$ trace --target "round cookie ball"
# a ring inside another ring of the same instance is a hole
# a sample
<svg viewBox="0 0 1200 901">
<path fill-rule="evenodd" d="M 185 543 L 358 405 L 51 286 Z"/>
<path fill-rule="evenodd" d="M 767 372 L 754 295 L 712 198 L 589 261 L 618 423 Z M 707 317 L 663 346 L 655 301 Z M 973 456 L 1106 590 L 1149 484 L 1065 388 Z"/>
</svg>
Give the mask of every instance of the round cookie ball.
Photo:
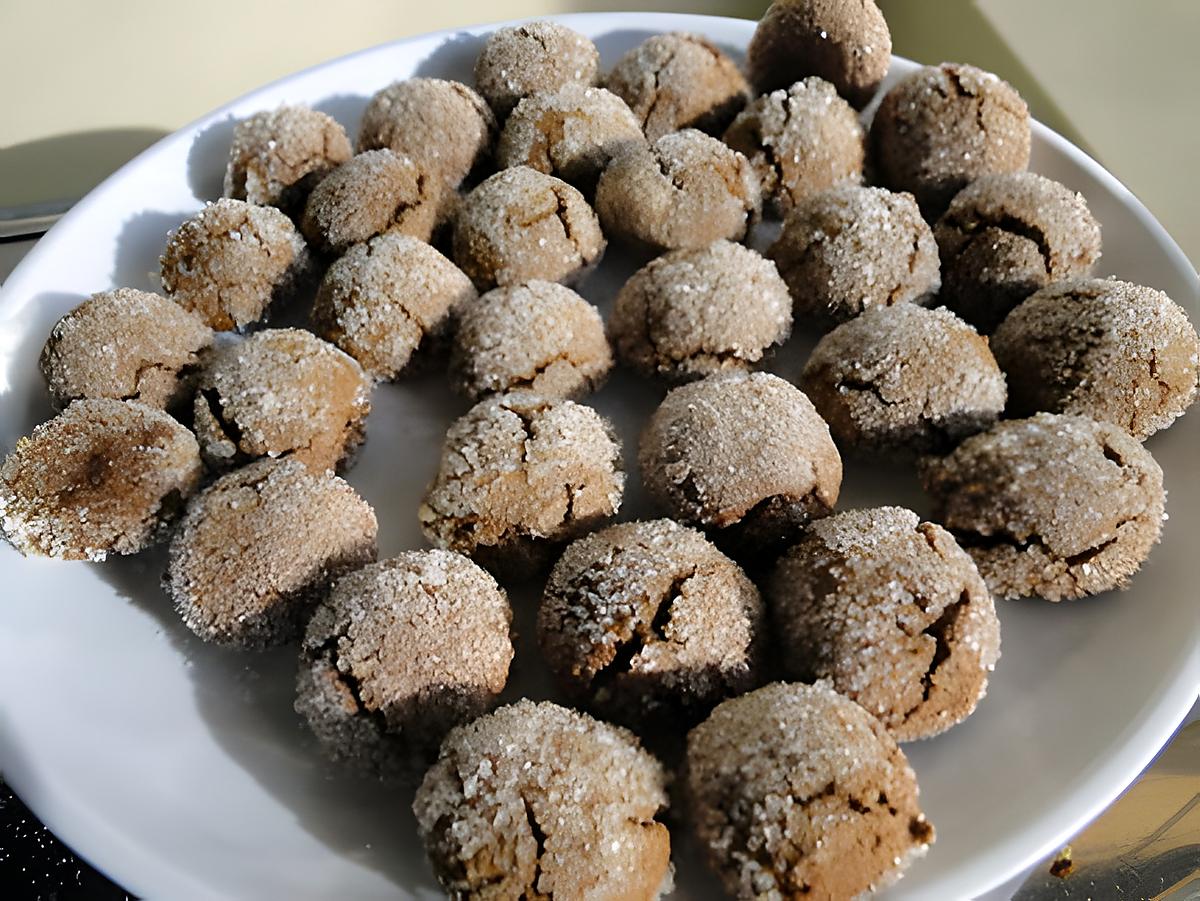
<svg viewBox="0 0 1200 901">
<path fill-rule="evenodd" d="M 506 683 L 513 650 L 509 634 L 511 612 L 507 597 L 492 577 L 461 554 L 437 550 L 417 550 L 368 566 L 339 578 L 309 621 L 301 649 L 295 710 L 305 718 L 327 756 L 365 774 L 416 781 L 436 758 L 441 740 L 452 727 L 469 721 L 491 709 Z"/>
<path fill-rule="evenodd" d="M 1031 141 L 1028 107 L 1014 88 L 993 74 L 968 65 L 944 63 L 936 67 L 926 66 L 903 79 L 888 91 L 874 117 L 869 136 L 870 152 L 882 183 L 895 190 L 911 192 L 930 219 L 939 215 L 962 188 L 982 175 L 1025 171 L 1029 161 Z"/>
<path fill-rule="evenodd" d="M 291 299 L 311 275 L 312 263 L 304 240 L 286 214 L 270 206 L 257 206 L 240 200 L 222 199 L 208 205 L 171 234 L 160 261 L 162 287 L 172 300 L 218 331 L 238 330 L 264 319 L 271 305 Z"/>
<path fill-rule="evenodd" d="M 937 245 L 911 194 L 896 194 L 880 188 L 847 185 L 801 200 L 785 222 L 780 236 L 766 254 L 774 261 L 792 293 L 795 316 L 823 329 L 851 318 L 867 309 L 909 302 L 922 303 L 940 287 Z"/>
<path fill-rule="evenodd" d="M 768 8 L 757 26 L 747 51 L 747 67 L 750 79 L 758 92 L 763 93 L 787 86 L 807 76 L 815 75 L 829 82 L 857 108 L 862 108 L 875 93 L 889 69 L 892 45 L 889 28 L 874 0 L 850 3 L 839 0 L 775 0 Z"/>
<path fill-rule="evenodd" d="M 1040 410 L 1084 415 L 1119 425 L 1141 440 L 1168 426 L 1196 400 L 1199 377 L 1200 340 L 1185 311 L 1158 290 L 1112 279 L 1089 279 L 1060 282 L 1038 291 L 1009 314 L 993 337 L 992 347 L 1010 382 L 1009 415 L 1026 416 Z"/>
<path fill-rule="evenodd" d="M 212 345 L 213 333 L 200 319 L 160 295 L 125 287 L 93 295 L 56 322 L 41 352 L 39 363 L 55 407 L 61 409 L 78 399 L 95 398 L 134 400 L 159 408 L 172 407 L 190 395 L 202 354 Z"/>
<path fill-rule="evenodd" d="M 838 513 L 814 523 L 801 540 L 780 558 L 764 585 L 782 651 L 780 655 L 787 677 L 806 682 L 827 678 L 836 690 L 877 716 L 899 742 L 936 736 L 970 715 L 986 691 L 988 676 L 1000 654 L 1000 630 L 992 598 L 971 557 L 940 527 L 901 507 L 882 507 Z"/>
<path fill-rule="evenodd" d="M 745 554 L 761 558 L 790 544 L 812 519 L 829 514 L 837 500 L 842 476 L 841 460 L 828 429 L 806 396 L 791 384 L 772 374 L 731 372 L 716 375 L 671 390 L 655 412 L 642 435 L 638 456 L 643 482 L 652 500 L 674 520 L 705 528 L 718 543 Z"/>
<path fill-rule="evenodd" d="M 456 189 L 468 175 L 478 168 L 490 157 L 497 128 L 495 117 L 484 99 L 473 89 L 460 82 L 429 78 L 412 78 L 397 82 L 377 92 L 371 99 L 363 114 L 358 140 L 358 151 L 388 148 L 412 161 L 420 172 L 439 177 L 446 186 Z"/>
<path fill-rule="evenodd" d="M 627 281 L 618 294 L 608 325 L 619 359 L 642 375 L 681 383 L 722 371 L 749 369 L 761 362 L 774 346 L 784 343 L 790 334 L 792 319 L 790 294 L 774 265 L 751 249 L 724 240 L 698 249 L 674 251 L 652 260 Z"/>
<path fill-rule="evenodd" d="M 489 35 L 475 63 L 474 76 L 478 91 L 487 101 L 498 118 L 504 120 L 522 99 L 540 93 L 553 93 L 569 85 L 590 86 L 596 82 L 599 63 L 599 52 L 591 40 L 566 26 L 543 20 L 498 29 Z"/>
<path fill-rule="evenodd" d="M 521 700 L 449 732 L 437 761 L 425 776 L 413 802 L 419 832 L 434 870 L 445 891 L 453 897 L 651 899 L 671 890 L 669 830 L 653 818 L 667 803 L 662 767 L 629 732 L 548 702 Z"/>
<path fill-rule="evenodd" d="M 345 129 L 327 114 L 302 105 L 290 106 L 284 105 L 272 111 L 262 111 L 238 122 L 235 126 L 224 181 L 224 196 L 257 204 L 274 206 L 289 212 L 300 210 L 313 186 L 353 154 Z"/>
<path fill-rule="evenodd" d="M 1082 196 L 1058 183 L 1030 172 L 981 176 L 958 193 L 934 228 L 944 282 L 938 299 L 985 333 L 991 333 L 1016 305 L 1035 291 L 1051 283 L 1088 274 L 1101 254 L 1101 231 Z"/>
<path fill-rule="evenodd" d="M 761 190 L 753 168 L 743 155 L 699 131 L 691 129 L 665 135 L 649 146 L 631 146 L 616 156 L 601 176 L 596 191 L 596 208 L 606 233 L 655 251 L 702 247 L 720 239 L 741 240 L 758 219 L 761 211 Z"/>
<path fill-rule="evenodd" d="M 564 400 L 550 400 L 525 391 L 484 399 L 451 425 L 445 440 L 440 468 L 420 507 L 419 518 L 424 534 L 433 545 L 464 553 L 494 572 L 515 576 L 528 575 L 543 566 L 558 546 L 591 530 L 618 511 L 624 490 L 621 449 L 611 425 L 591 407 Z"/>
<path fill-rule="evenodd" d="M 1161 468 L 1140 444 L 1119 427 L 1080 416 L 1041 413 L 1029 419 L 1002 421 L 986 432 L 968 438 L 946 457 L 926 459 L 921 468 L 922 482 L 934 505 L 934 517 L 948 528 L 974 559 L 994 596 L 1012 599 L 1036 595 L 1050 601 L 1078 598 L 1126 586 L 1160 537 L 1165 501 Z"/>
<path fill-rule="evenodd" d="M 985 339 L 947 309 L 927 309 L 910 303 L 871 309 L 832 330 L 817 343 L 799 381 L 843 451 L 867 456 L 948 451 L 963 438 L 990 427 L 1004 410 L 1006 398 L 1005 379 Z"/>
<path fill-rule="evenodd" d="M 317 473 L 295 459 L 262 459 L 221 477 L 193 499 L 170 545 L 169 562 L 162 581 L 185 625 L 203 640 L 231 647 L 259 648 L 298 640 L 312 611 L 337 577 L 375 560 L 377 524 L 373 509 L 346 482 L 329 472 Z"/>
<path fill-rule="evenodd" d="M 605 79 L 605 87 L 626 102 L 641 125 L 648 140 L 652 142 L 669 133 L 692 128 L 715 134 L 722 132 L 750 98 L 749 87 L 735 63 L 716 46 L 700 35 L 674 32 L 652 36 L 622 56 Z"/>
<path fill-rule="evenodd" d="M 265 456 L 291 455 L 316 471 L 334 468 L 346 461 L 365 437 L 365 419 L 370 407 L 370 382 L 355 359 L 307 331 L 296 329 L 269 329 L 254 334 L 241 343 L 226 345 L 217 351 L 200 378 L 194 401 L 194 426 L 206 463 L 215 468 L 225 468 Z"/>
<path fill-rule="evenodd" d="M 0 533 L 23 555 L 75 560 L 103 561 L 109 553 L 134 554 L 161 539 L 182 508 L 182 503 L 198 486 L 203 471 L 195 438 L 187 429 L 161 410 L 136 402 L 99 398 L 75 401 L 55 418 L 36 427 L 29 437 L 22 438 L 0 467 Z"/>
<path fill-rule="evenodd" d="M 538 640 L 545 659 L 568 697 L 607 718 L 633 728 L 684 728 L 700 720 L 722 699 L 745 692 L 759 683 L 765 650 L 764 607 L 758 592 L 739 566 L 694 530 L 664 519 L 645 522 L 621 523 L 583 537 L 569 545 L 551 572 L 538 614 Z"/>
<path fill-rule="evenodd" d="M 410 159 L 385 148 L 361 153 L 337 168 L 313 189 L 305 208 L 301 229 L 311 244 L 329 253 L 341 254 L 351 245 L 365 241 L 384 232 L 397 232 L 428 242 L 438 219 L 442 193 L 447 189 L 435 178 L 430 177 Z"/>
<path fill-rule="evenodd" d="M 590 194 L 594 189 L 599 176 L 613 156 L 627 147 L 643 145 L 645 141 L 640 125 L 623 100 L 605 89 L 570 84 L 553 93 L 536 94 L 521 100 L 506 122 L 498 143 L 497 160 L 500 167 L 527 166 L 559 178 Z"/>
<path fill-rule="evenodd" d="M 881 722 L 822 682 L 814 685 L 776 683 L 720 704 L 706 721 L 688 733 L 685 783 L 694 829 L 714 870 L 730 894 L 738 897 L 839 899 L 861 897 L 896 880 L 914 857 L 924 854 L 935 834 L 919 807 L 917 779 L 899 747 Z"/>
<path fill-rule="evenodd" d="M 469 278 L 431 245 L 408 235 L 390 232 L 353 246 L 330 266 L 317 293 L 311 315 L 312 326 L 318 334 L 355 358 L 371 378 L 393 380 L 409 369 L 422 354 L 435 349 L 449 332 L 452 311 L 478 296 Z"/>
<path fill-rule="evenodd" d="M 781 216 L 786 215 L 802 199 L 845 182 L 861 182 L 864 156 L 864 133 L 854 109 L 837 94 L 831 84 L 817 77 L 809 77 L 790 86 L 761 96 L 740 113 L 723 136 L 725 143 L 744 155 L 751 163 L 759 177 L 766 206 Z"/>
<path fill-rule="evenodd" d="M 606 243 L 597 216 L 580 192 L 563 181 L 524 165 L 506 169 L 488 178 L 465 197 L 454 221 L 453 258 L 481 291 L 496 287 L 523 283 L 534 279 L 572 283 L 581 279 L 602 257 Z"/>
<path fill-rule="evenodd" d="M 599 310 L 570 289 L 552 282 L 532 281 L 526 284 L 497 288 L 460 308 L 450 359 L 451 379 L 457 390 L 475 400 L 490 394 L 526 389 L 546 398 L 576 398 L 600 388 L 612 367 L 612 356 Z"/>
</svg>

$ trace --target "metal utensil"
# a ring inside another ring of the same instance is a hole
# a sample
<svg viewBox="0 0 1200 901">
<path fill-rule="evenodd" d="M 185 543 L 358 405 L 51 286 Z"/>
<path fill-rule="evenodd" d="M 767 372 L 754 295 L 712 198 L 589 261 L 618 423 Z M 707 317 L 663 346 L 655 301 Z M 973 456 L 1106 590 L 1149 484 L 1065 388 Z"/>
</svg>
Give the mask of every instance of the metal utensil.
<svg viewBox="0 0 1200 901">
<path fill-rule="evenodd" d="M 49 229 L 74 204 L 74 200 L 0 208 L 0 240 L 40 235 Z"/>
</svg>

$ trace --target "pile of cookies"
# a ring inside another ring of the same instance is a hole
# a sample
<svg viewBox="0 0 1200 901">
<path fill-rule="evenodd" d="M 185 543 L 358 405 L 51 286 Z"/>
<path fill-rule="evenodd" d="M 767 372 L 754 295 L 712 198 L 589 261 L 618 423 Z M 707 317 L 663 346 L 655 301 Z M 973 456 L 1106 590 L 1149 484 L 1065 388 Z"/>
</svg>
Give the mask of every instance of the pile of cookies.
<svg viewBox="0 0 1200 901">
<path fill-rule="evenodd" d="M 472 86 L 428 77 L 397 81 L 371 98 L 354 145 L 339 122 L 309 107 L 284 106 L 237 123 L 223 193 L 169 236 L 161 258 L 161 295 L 123 287 L 94 295 L 54 325 L 40 361 L 58 415 L 18 443 L 0 468 L 2 533 L 23 554 L 98 561 L 171 541 L 163 583 L 185 625 L 203 639 L 239 649 L 300 642 L 296 705 L 329 757 L 364 772 L 419 785 L 413 810 L 437 877 L 454 897 L 657 896 L 671 887 L 668 772 L 680 770 L 676 803 L 729 893 L 741 897 L 849 898 L 889 883 L 934 840 L 900 743 L 935 736 L 965 719 L 983 696 L 1001 647 L 994 598 L 1074 599 L 1125 586 L 1158 540 L 1164 516 L 1163 472 L 1141 442 L 1179 417 L 1197 396 L 1199 339 L 1185 313 L 1158 290 L 1090 275 L 1101 251 L 1100 228 L 1081 195 L 1029 171 L 1029 110 L 1005 81 L 965 64 L 924 67 L 893 85 L 866 116 L 891 62 L 889 29 L 874 4 L 776 0 L 758 25 L 744 67 L 701 36 L 677 33 L 648 38 L 603 74 L 591 40 L 551 21 L 500 28 L 485 40 Z M 364 441 L 372 391 L 437 365 L 474 405 L 447 430 L 439 471 L 415 515 L 432 546 L 377 562 L 375 511 L 341 476 Z M 585 401 L 617 364 L 670 389 L 645 426 L 636 457 L 642 483 L 664 518 L 616 523 L 627 483 L 615 429 Z M 496 709 L 514 656 L 509 584 L 544 579 L 535 641 L 571 708 L 527 699 Z M 919 468 L 935 521 L 898 506 L 838 511 L 843 455 L 906 460 Z M 575 291 L 613 242 L 642 261 L 605 316 Z M 823 335 L 793 380 L 760 370 L 796 328 Z M 308 328 L 266 328 L 270 314 L 308 299 Z M 783 224 L 765 255 L 751 248 L 766 218 Z"/>
</svg>

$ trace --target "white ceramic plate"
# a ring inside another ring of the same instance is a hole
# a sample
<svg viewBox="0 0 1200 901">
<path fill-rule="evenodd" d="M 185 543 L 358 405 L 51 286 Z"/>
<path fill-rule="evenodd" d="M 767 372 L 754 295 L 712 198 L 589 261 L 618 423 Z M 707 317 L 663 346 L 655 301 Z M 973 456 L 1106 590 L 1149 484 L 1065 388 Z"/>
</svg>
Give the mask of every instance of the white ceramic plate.
<svg viewBox="0 0 1200 901">
<path fill-rule="evenodd" d="M 405 793 L 346 777 L 323 764 L 291 708 L 294 650 L 247 655 L 204 646 L 182 628 L 158 586 L 162 551 L 99 565 L 26 560 L 3 545 L 0 567 L 0 767 L 17 792 L 67 843 L 130 890 L 149 897 L 435 897 L 438 893 L 418 845 Z M 896 897 L 947 898 L 980 894 L 1033 862 L 1102 809 L 1145 766 L 1193 702 L 1200 677 L 1200 618 L 1196 602 L 1196 536 L 1200 531 L 1200 480 L 1196 461 L 1200 414 L 1194 413 L 1149 443 L 1164 468 L 1171 493 L 1165 538 L 1128 592 L 1058 606 L 1035 602 L 1001 604 L 1004 649 L 989 695 L 973 718 L 940 738 L 905 748 L 920 778 L 925 809 L 938 829 L 938 843 L 893 892 Z M 33 250 L 0 292 L 0 451 L 51 414 L 35 360 L 52 322 L 91 292 L 119 285 L 147 287 L 166 233 L 218 192 L 233 119 L 286 102 L 308 102 L 337 116 L 353 134 L 367 96 L 395 79 L 420 74 L 467 79 L 486 27 L 401 41 L 314 68 L 252 93 L 158 143 L 87 196 Z M 466 406 L 433 376 L 376 390 L 367 444 L 349 478 L 379 511 L 381 557 L 423 544 L 414 516 L 419 496 L 435 469 L 443 430 Z M 1043 127 L 1035 126 L 1032 168 L 1083 192 L 1104 228 L 1103 272 L 1162 288 L 1196 315 L 1200 288 L 1186 258 L 1139 202 L 1092 160 Z M 739 56 L 754 28 L 748 21 L 693 16 L 595 14 L 561 19 L 597 41 L 606 65 L 649 34 L 681 29 L 704 33 Z M 924 509 L 910 471 L 848 467 L 841 508 L 896 501 Z M 631 465 L 638 428 L 662 392 L 619 374 L 594 402 L 619 423 Z M 509 693 L 553 696 L 529 644 L 532 595 L 515 594 L 522 644 Z M 583 290 L 604 308 L 632 265 L 614 253 Z M 711 885 L 680 840 L 680 897 L 701 897 Z M 773 366 L 784 375 L 796 375 L 808 345 L 794 340 Z M 635 483 L 622 515 L 648 514 Z M 913 66 L 896 59 L 892 79 Z"/>
</svg>

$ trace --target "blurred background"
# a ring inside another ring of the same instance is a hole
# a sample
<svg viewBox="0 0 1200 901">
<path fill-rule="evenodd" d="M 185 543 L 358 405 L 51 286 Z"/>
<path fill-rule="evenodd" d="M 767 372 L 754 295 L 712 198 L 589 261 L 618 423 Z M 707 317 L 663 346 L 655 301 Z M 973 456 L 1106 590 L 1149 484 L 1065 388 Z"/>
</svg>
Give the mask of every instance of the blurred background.
<svg viewBox="0 0 1200 901">
<path fill-rule="evenodd" d="M 369 46 L 426 31 L 501 19 L 569 12 L 630 9 L 680 11 L 758 18 L 768 0 L 356 0 L 215 0 L 187 5 L 156 0 L 3 0 L 0 4 L 0 78 L 4 96 L 0 127 L 0 207 L 64 202 L 78 197 L 154 140 L 248 90 L 299 69 Z M 879 0 L 892 28 L 896 52 L 929 64 L 947 60 L 970 62 L 995 71 L 1018 87 L 1036 116 L 1087 149 L 1143 199 L 1195 262 L 1200 259 L 1200 222 L 1191 170 L 1200 158 L 1200 106 L 1195 41 L 1200 32 L 1200 0 L 1052 0 Z"/>
</svg>

